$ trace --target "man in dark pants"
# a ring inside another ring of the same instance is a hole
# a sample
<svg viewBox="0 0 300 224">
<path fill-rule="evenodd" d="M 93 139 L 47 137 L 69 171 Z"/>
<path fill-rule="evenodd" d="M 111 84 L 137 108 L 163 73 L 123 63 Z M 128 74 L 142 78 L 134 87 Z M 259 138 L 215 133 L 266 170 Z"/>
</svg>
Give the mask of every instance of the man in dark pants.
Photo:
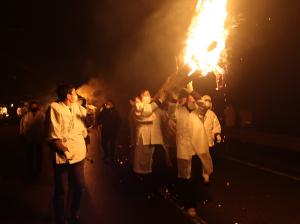
<svg viewBox="0 0 300 224">
<path fill-rule="evenodd" d="M 189 216 L 193 218 L 197 216 L 196 209 L 196 203 L 195 196 L 196 198 L 195 185 L 196 182 L 193 171 L 197 161 L 201 160 L 203 169 L 202 175 L 206 174 L 210 175 L 212 172 L 211 159 L 204 163 L 203 155 L 207 155 L 209 148 L 207 137 L 201 116 L 205 115 L 202 102 L 197 102 L 193 96 L 184 91 L 182 91 L 179 96 L 179 102 L 173 102 L 169 104 L 169 111 L 170 121 L 176 125 L 177 160 L 177 166 L 180 197 Z M 199 169 L 197 173 L 201 173 L 201 169 Z M 194 160 L 197 158 L 198 156 L 198 160 Z"/>
<path fill-rule="evenodd" d="M 65 203 L 64 201 L 67 194 L 66 186 L 70 185 L 70 190 L 71 206 L 70 211 L 71 219 L 71 223 L 79 223 L 78 218 L 79 218 L 78 213 L 82 196 L 84 185 L 84 161 L 83 161 L 70 165 L 71 164 L 54 165 L 54 181 L 55 179 L 54 206 L 55 214 L 57 223 L 65 223 L 66 220 Z"/>
<path fill-rule="evenodd" d="M 102 146 L 104 154 L 104 159 L 106 160 L 108 159 L 113 162 L 115 161 L 115 152 L 117 136 L 118 132 L 121 122 L 120 116 L 113 103 L 112 100 L 107 100 L 105 104 L 102 107 L 97 119 L 98 123 L 99 124 L 101 128 Z"/>
<path fill-rule="evenodd" d="M 57 224 L 61 224 L 66 223 L 68 213 L 70 212 L 65 211 L 65 199 L 68 192 L 71 197 L 70 223 L 73 224 L 79 223 L 79 212 L 82 195 L 84 187 L 84 160 L 86 156 L 86 150 L 85 137 L 87 136 L 87 132 L 85 124 L 86 116 L 86 109 L 77 103 L 77 95 L 74 87 L 67 85 L 61 85 L 57 87 L 58 102 L 51 103 L 47 113 L 47 123 L 49 131 L 48 136 L 49 144 L 54 153 L 54 182 L 55 186 L 54 195 L 54 202 L 55 220 Z"/>
</svg>

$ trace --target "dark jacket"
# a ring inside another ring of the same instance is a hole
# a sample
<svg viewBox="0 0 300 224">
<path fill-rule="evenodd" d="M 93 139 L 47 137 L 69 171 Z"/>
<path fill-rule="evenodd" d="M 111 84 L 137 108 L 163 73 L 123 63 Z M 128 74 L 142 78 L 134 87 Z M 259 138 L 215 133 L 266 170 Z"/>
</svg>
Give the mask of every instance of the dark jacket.
<svg viewBox="0 0 300 224">
<path fill-rule="evenodd" d="M 121 124 L 121 121 L 120 116 L 118 112 L 115 108 L 115 107 L 108 109 L 105 107 L 103 107 L 103 109 L 98 115 L 97 119 L 97 123 L 102 126 L 102 136 L 105 137 L 114 137 L 116 136 L 118 131 Z"/>
</svg>

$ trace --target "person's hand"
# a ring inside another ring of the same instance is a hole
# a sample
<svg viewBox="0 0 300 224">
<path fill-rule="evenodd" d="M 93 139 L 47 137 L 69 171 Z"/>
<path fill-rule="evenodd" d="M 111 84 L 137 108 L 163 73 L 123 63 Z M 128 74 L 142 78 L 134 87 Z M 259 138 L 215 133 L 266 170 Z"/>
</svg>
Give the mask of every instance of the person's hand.
<svg viewBox="0 0 300 224">
<path fill-rule="evenodd" d="M 142 102 L 140 98 L 139 97 L 135 97 L 135 99 L 134 97 L 135 103 L 141 103 Z"/>
<path fill-rule="evenodd" d="M 62 140 L 58 139 L 57 140 L 51 141 L 50 144 L 53 149 L 59 154 L 61 155 L 65 155 L 65 152 L 69 150 L 68 149 L 64 144 L 63 146 Z"/>
<path fill-rule="evenodd" d="M 192 93 L 193 91 L 193 82 L 191 81 L 187 84 L 186 89 L 188 93 Z"/>
<path fill-rule="evenodd" d="M 169 100 L 172 101 L 177 101 L 178 99 L 178 92 L 174 91 L 170 91 L 168 95 Z"/>
<path fill-rule="evenodd" d="M 190 94 L 193 90 L 192 81 L 196 79 L 201 76 L 201 74 L 198 70 L 189 75 L 189 73 L 185 73 L 187 74 L 184 76 L 179 76 L 178 78 L 177 87 L 184 88 L 188 89 L 190 92 Z"/>
<path fill-rule="evenodd" d="M 221 143 L 222 139 L 221 135 L 219 134 L 217 134 L 216 137 L 216 141 L 217 143 Z"/>
<path fill-rule="evenodd" d="M 131 99 L 130 98 L 129 103 L 132 107 L 133 106 L 135 105 L 135 101 Z"/>
<path fill-rule="evenodd" d="M 162 103 L 166 100 L 167 96 L 166 92 L 163 90 L 161 90 L 158 94 L 158 99 L 160 102 L 161 103 Z"/>
<path fill-rule="evenodd" d="M 65 151 L 64 153 L 67 160 L 72 160 L 74 158 L 74 154 L 68 151 Z"/>
</svg>

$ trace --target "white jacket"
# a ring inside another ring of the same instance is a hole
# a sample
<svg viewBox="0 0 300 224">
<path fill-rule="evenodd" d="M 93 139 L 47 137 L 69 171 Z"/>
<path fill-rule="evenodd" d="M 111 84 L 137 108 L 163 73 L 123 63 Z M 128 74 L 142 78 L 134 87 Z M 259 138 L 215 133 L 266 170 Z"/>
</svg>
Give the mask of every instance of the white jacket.
<svg viewBox="0 0 300 224">
<path fill-rule="evenodd" d="M 220 133 L 221 133 L 221 126 L 219 121 L 216 115 L 212 110 L 208 109 L 205 115 L 204 120 L 204 126 L 207 134 L 209 146 L 210 147 L 214 146 L 215 134 Z"/>
<path fill-rule="evenodd" d="M 202 120 L 200 119 L 199 114 L 197 110 L 190 112 L 188 110 L 185 106 L 180 106 L 175 104 L 171 104 L 169 110 L 169 114 L 171 119 L 175 120 L 176 124 L 176 133 L 177 155 L 177 159 L 184 159 L 189 160 L 192 156 L 196 154 L 198 155 L 206 153 L 210 150 L 209 149 L 207 137 Z"/>
<path fill-rule="evenodd" d="M 157 110 L 158 106 L 154 103 L 149 104 L 137 103 L 135 106 L 135 112 L 134 116 L 136 129 L 136 145 L 148 145 L 163 144 L 163 139 L 161 129 L 161 119 L 159 114 Z"/>
<path fill-rule="evenodd" d="M 67 106 L 62 102 L 57 103 L 55 102 L 50 105 L 49 111 L 49 118 L 50 120 L 49 125 L 49 129 L 48 140 L 53 140 L 57 139 L 61 140 L 63 145 L 68 148 L 68 151 L 74 156 L 69 162 L 70 164 L 82 161 L 86 156 L 86 146 L 84 138 L 87 136 L 87 131 L 85 125 L 86 109 L 81 106 L 77 103 L 72 104 L 70 107 Z M 67 163 L 66 158 L 62 156 L 55 152 L 56 163 L 58 164 Z"/>
</svg>

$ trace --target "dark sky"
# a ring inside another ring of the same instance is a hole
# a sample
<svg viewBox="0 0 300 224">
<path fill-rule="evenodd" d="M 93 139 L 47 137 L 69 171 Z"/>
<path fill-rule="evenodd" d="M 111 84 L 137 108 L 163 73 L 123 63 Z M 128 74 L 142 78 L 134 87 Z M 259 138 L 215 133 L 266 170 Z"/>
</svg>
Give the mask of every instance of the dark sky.
<svg viewBox="0 0 300 224">
<path fill-rule="evenodd" d="M 94 0 L 76 1 L 72 0 L 58 1 L 24 1 L 10 0 L 4 8 L 1 44 L 1 55 L 2 59 L 0 101 L 28 99 L 45 94 L 58 83 L 69 82 L 79 85 L 85 82 L 92 76 L 96 76 L 114 88 L 116 92 L 121 92 L 123 97 L 130 97 L 142 88 L 149 88 L 154 91 L 158 89 L 161 84 L 175 69 L 175 57 L 178 56 L 184 45 L 185 35 L 192 16 L 193 0 Z M 229 13 L 237 27 L 232 29 L 228 42 L 228 70 L 227 79 L 228 91 L 231 98 L 240 107 L 246 107 L 263 114 L 278 112 L 278 116 L 271 119 L 281 119 L 281 114 L 299 114 L 296 109 L 300 80 L 299 70 L 300 66 L 300 17 L 299 13 L 300 1 L 296 0 L 229 0 Z"/>
</svg>

